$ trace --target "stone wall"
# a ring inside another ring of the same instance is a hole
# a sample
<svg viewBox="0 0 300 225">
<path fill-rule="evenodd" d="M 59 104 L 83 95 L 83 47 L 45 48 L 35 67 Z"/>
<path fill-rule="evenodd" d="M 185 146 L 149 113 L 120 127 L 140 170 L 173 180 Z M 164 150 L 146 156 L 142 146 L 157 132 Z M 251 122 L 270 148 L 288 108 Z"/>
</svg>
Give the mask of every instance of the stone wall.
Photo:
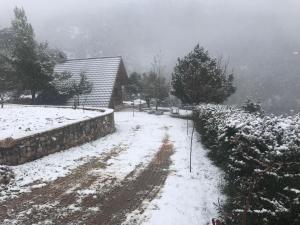
<svg viewBox="0 0 300 225">
<path fill-rule="evenodd" d="M 88 142 L 92 141 L 111 133 L 115 132 L 114 113 L 110 113 L 101 115 L 97 117 L 86 120 L 61 127 L 44 132 L 18 139 L 8 139 L 0 145 L 0 165 L 17 165 L 34 160 L 53 153 L 60 151 Z"/>
</svg>

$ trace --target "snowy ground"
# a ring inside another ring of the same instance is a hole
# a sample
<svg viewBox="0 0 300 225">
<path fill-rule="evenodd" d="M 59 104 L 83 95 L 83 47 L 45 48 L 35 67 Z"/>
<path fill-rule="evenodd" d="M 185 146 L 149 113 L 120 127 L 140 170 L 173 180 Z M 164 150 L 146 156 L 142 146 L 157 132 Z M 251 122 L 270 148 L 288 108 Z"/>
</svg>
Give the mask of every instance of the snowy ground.
<svg viewBox="0 0 300 225">
<path fill-rule="evenodd" d="M 192 172 L 189 172 L 189 147 L 190 137 L 186 133 L 186 121 L 169 117 L 168 115 L 157 116 L 144 113 L 136 113 L 134 118 L 130 112 L 117 112 L 115 116 L 117 127 L 117 132 L 93 142 L 45 157 L 41 159 L 23 165 L 12 167 L 16 174 L 15 182 L 6 190 L 0 191 L 0 204 L 6 206 L 7 214 L 0 215 L 0 221 L 4 218 L 5 224 L 29 224 L 27 219 L 32 217 L 31 210 L 41 210 L 34 215 L 40 215 L 39 220 L 52 224 L 58 224 L 48 218 L 44 218 L 46 213 L 50 215 L 53 210 L 45 213 L 46 208 L 55 208 L 55 215 L 64 216 L 69 213 L 76 211 L 76 213 L 84 211 L 83 199 L 88 195 L 93 195 L 93 200 L 102 194 L 109 199 L 109 194 L 118 191 L 115 198 L 120 197 L 118 190 L 122 190 L 122 185 L 128 189 L 136 186 L 129 184 L 142 174 L 158 162 L 154 158 L 160 157 L 157 153 L 162 145 L 162 140 L 167 139 L 166 143 L 172 144 L 174 152 L 171 156 L 171 165 L 160 171 L 168 170 L 166 179 L 161 184 L 154 198 L 143 198 L 134 210 L 127 209 L 122 224 L 169 225 L 204 225 L 209 224 L 212 218 L 218 216 L 214 203 L 225 198 L 220 193 L 220 183 L 222 183 L 222 174 L 209 160 L 206 156 L 206 151 L 195 138 L 193 145 Z M 65 185 L 69 182 L 63 181 L 64 177 L 72 177 L 72 173 L 78 179 L 89 180 L 87 188 L 87 182 L 74 181 L 78 184 L 71 188 L 60 187 L 65 190 L 54 191 L 58 199 L 42 199 L 45 203 L 44 205 L 39 204 L 32 202 L 30 206 L 26 198 L 21 193 L 27 192 L 29 197 L 37 199 L 34 194 L 38 190 L 51 191 L 61 185 Z M 101 211 L 108 218 L 101 206 L 105 205 L 105 199 L 103 199 L 103 204 L 90 206 L 84 215 L 92 218 L 94 214 L 101 215 Z M 65 199 L 66 193 L 75 193 L 78 199 L 68 206 L 60 206 L 58 202 Z M 84 165 L 86 170 L 79 177 L 77 169 Z M 16 205 L 24 205 L 24 209 L 15 210 L 13 204 L 14 200 Z M 88 161 L 98 160 L 95 167 Z M 152 180 L 157 174 L 157 168 L 153 174 Z M 77 222 L 68 224 L 81 224 L 77 218 Z M 90 165 L 88 170 L 85 165 Z M 120 214 L 124 214 L 120 208 Z M 145 180 L 141 184 L 149 181 Z M 46 188 L 51 184 L 51 188 Z"/>
<path fill-rule="evenodd" d="M 51 129 L 59 127 L 86 119 L 98 116 L 102 114 L 101 112 L 78 109 L 77 110 L 64 108 L 46 107 L 36 107 L 16 105 L 5 105 L 3 109 L 0 109 L 0 140 L 10 137 L 15 139 L 41 132 Z"/>
<path fill-rule="evenodd" d="M 135 106 L 144 105 L 146 104 L 146 101 L 141 99 L 136 99 L 133 101 L 123 101 L 123 105 L 124 104 L 128 106 L 132 106 L 133 104 L 133 102 Z"/>
</svg>

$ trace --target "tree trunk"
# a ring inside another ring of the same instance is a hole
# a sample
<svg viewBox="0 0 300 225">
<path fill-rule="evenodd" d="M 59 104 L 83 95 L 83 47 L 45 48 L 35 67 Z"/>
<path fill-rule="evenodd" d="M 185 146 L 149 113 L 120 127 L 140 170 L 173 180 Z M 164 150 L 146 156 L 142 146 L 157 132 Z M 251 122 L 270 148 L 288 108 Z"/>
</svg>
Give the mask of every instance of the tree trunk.
<svg viewBox="0 0 300 225">
<path fill-rule="evenodd" d="M 79 105 L 79 95 L 76 95 L 74 98 L 74 109 L 78 109 L 77 108 Z"/>
<path fill-rule="evenodd" d="M 156 112 L 158 109 L 158 100 L 156 98 Z"/>
<path fill-rule="evenodd" d="M 31 90 L 32 100 L 32 105 L 34 105 L 36 101 L 36 91 L 35 90 Z"/>
<path fill-rule="evenodd" d="M 148 98 L 146 98 L 146 102 L 149 109 L 150 107 L 150 99 Z"/>
<path fill-rule="evenodd" d="M 5 107 L 4 106 L 4 100 L 5 99 L 1 98 L 1 108 Z"/>
</svg>

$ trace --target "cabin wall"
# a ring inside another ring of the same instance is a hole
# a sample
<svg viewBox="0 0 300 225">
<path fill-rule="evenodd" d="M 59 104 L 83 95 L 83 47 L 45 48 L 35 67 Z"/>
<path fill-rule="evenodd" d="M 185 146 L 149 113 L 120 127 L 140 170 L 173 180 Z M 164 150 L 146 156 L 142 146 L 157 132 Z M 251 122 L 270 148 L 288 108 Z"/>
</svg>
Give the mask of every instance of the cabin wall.
<svg viewBox="0 0 300 225">
<path fill-rule="evenodd" d="M 119 70 L 117 75 L 115 84 L 112 95 L 110 106 L 112 108 L 114 108 L 122 104 L 125 97 L 125 89 L 127 85 L 128 79 L 128 78 L 123 62 L 121 61 Z"/>
</svg>

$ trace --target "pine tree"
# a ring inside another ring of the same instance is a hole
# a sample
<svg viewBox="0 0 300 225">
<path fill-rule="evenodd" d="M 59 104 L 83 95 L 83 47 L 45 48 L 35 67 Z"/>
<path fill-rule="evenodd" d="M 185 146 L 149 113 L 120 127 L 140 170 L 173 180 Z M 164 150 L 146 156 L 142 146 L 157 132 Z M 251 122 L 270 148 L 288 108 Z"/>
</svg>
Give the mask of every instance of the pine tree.
<svg viewBox="0 0 300 225">
<path fill-rule="evenodd" d="M 142 89 L 141 85 L 141 81 L 142 77 L 141 74 L 137 73 L 138 72 L 135 72 L 131 73 L 128 79 L 127 91 L 129 96 L 133 95 L 137 95 L 137 94 L 141 93 Z"/>
<path fill-rule="evenodd" d="M 14 8 L 15 17 L 12 23 L 12 27 L 0 30 L 0 58 L 1 84 L 0 82 L 2 96 L 8 91 L 18 91 L 15 93 L 21 93 L 25 90 L 30 90 L 32 95 L 32 102 L 35 103 L 36 94 L 41 95 L 38 100 L 44 103 L 49 102 L 58 104 L 65 102 L 70 95 L 66 90 L 56 89 L 55 83 L 59 80 L 63 83 L 69 83 L 70 76 L 66 76 L 65 74 L 53 74 L 54 64 L 64 62 L 67 58 L 63 52 L 57 49 L 49 49 L 47 42 L 40 43 L 35 40 L 33 28 L 30 23 L 28 23 L 24 9 Z"/>
<path fill-rule="evenodd" d="M 13 70 L 8 63 L 7 64 L 4 58 L 0 56 L 0 100 L 1 108 L 3 108 L 6 92 L 13 90 L 15 87 L 17 82 L 15 82 L 14 78 Z"/>
<path fill-rule="evenodd" d="M 235 92 L 235 87 L 233 87 L 233 74 L 228 74 L 227 70 L 227 66 L 223 64 L 221 59 L 211 58 L 208 52 L 198 45 L 194 48 L 195 49 L 182 59 L 179 58 L 172 75 L 172 82 L 173 90 L 172 94 L 181 99 L 183 103 L 193 104 L 206 103 L 221 103 L 226 100 L 229 96 Z"/>
<path fill-rule="evenodd" d="M 14 69 L 11 64 L 11 54 L 12 52 L 10 46 L 11 46 L 11 42 L 13 42 L 13 35 L 11 31 L 12 30 L 5 28 L 7 29 L 4 29 L 0 30 L 0 98 L 1 108 L 3 108 L 4 100 L 5 96 L 6 96 L 8 91 L 11 91 L 18 88 L 18 84 L 19 84 L 18 80 L 16 78 L 16 74 Z"/>
<path fill-rule="evenodd" d="M 30 90 L 32 97 L 32 102 L 35 103 L 36 93 L 42 90 L 47 87 L 47 84 L 51 81 L 52 77 L 53 70 L 55 63 L 51 58 L 48 50 L 48 46 L 46 43 L 38 44 L 35 39 L 34 31 L 31 25 L 27 20 L 24 9 L 20 9 L 16 7 L 14 11 L 15 17 L 12 23 L 12 29 L 15 36 L 14 38 L 13 61 L 13 65 L 24 90 Z"/>
</svg>

